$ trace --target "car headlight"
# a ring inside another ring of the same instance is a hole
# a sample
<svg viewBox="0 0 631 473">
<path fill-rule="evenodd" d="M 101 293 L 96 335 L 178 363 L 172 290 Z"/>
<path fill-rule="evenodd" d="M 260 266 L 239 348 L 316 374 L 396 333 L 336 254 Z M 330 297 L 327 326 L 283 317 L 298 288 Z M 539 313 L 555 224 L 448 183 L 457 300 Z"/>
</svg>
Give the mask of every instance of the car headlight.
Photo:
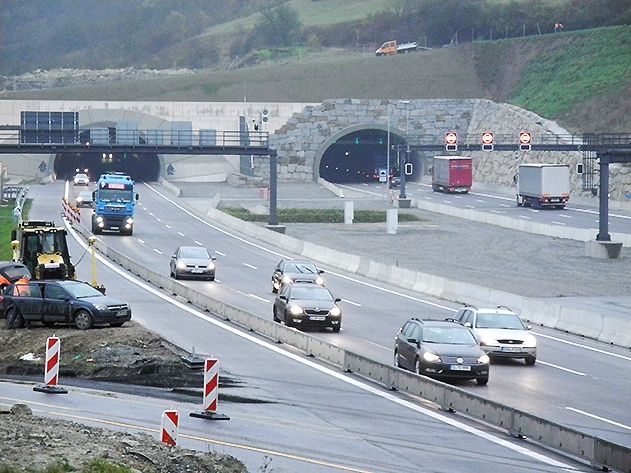
<svg viewBox="0 0 631 473">
<path fill-rule="evenodd" d="M 80 196 L 76 198 L 77 202 L 82 202 L 83 200 L 84 199 Z"/>
<path fill-rule="evenodd" d="M 437 355 L 429 352 L 425 352 L 423 355 L 424 360 L 428 362 L 440 362 L 440 357 Z"/>
<path fill-rule="evenodd" d="M 180 261 L 179 260 L 176 264 L 177 269 L 184 269 L 186 268 L 186 264 L 184 262 Z"/>
<path fill-rule="evenodd" d="M 97 215 L 96 220 L 98 223 L 102 223 L 103 222 L 103 218 L 102 216 L 98 216 Z"/>
<path fill-rule="evenodd" d="M 324 284 L 324 280 L 323 278 L 318 276 L 315 280 L 315 284 L 319 285 L 323 285 Z"/>
<path fill-rule="evenodd" d="M 212 261 L 208 263 L 207 267 L 210 271 L 211 270 L 215 269 L 215 265 Z"/>
<path fill-rule="evenodd" d="M 103 304 L 98 304 L 98 303 L 93 305 L 96 310 L 103 311 L 108 310 L 108 309 L 107 305 Z"/>
<path fill-rule="evenodd" d="M 523 345 L 526 347 L 535 347 L 537 346 L 537 342 L 535 336 L 531 335 L 532 334 L 527 334 L 524 340 Z"/>
<path fill-rule="evenodd" d="M 334 316 L 338 316 L 341 315 L 341 310 L 340 308 L 336 306 L 331 309 L 330 314 Z"/>
<path fill-rule="evenodd" d="M 129 217 L 128 219 L 127 217 L 126 223 L 131 225 L 132 223 L 133 225 L 133 218 Z"/>
<path fill-rule="evenodd" d="M 487 336 L 482 336 L 480 341 L 480 345 L 485 346 L 496 346 L 499 344 L 498 343 L 494 338 Z"/>
<path fill-rule="evenodd" d="M 303 313 L 303 311 L 302 307 L 299 306 L 294 304 L 289 307 L 289 312 L 293 315 L 299 315 Z"/>
<path fill-rule="evenodd" d="M 482 364 L 486 364 L 490 363 L 490 359 L 488 355 L 487 356 L 486 354 L 481 356 L 477 359 L 478 363 Z"/>
<path fill-rule="evenodd" d="M 282 283 L 285 284 L 290 284 L 294 281 L 288 276 L 283 276 L 281 280 Z"/>
</svg>

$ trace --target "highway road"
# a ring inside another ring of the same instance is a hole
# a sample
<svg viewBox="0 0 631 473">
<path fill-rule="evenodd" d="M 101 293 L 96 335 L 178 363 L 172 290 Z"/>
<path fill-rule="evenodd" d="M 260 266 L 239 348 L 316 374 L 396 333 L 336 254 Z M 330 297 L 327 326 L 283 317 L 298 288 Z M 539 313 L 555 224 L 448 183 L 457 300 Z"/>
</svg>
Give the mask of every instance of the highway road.
<svg viewBox="0 0 631 473">
<path fill-rule="evenodd" d="M 487 387 L 481 388 L 472 383 L 461 383 L 462 387 L 480 395 L 605 438 L 624 445 L 631 445 L 631 413 L 628 402 L 621 402 L 621 393 L 631 391 L 631 378 L 620 374 L 628 371 L 631 357 L 626 350 L 537 327 L 539 346 L 539 359 L 535 367 L 525 367 L 522 362 L 499 362 L 492 365 L 491 380 Z M 215 282 L 190 281 L 186 283 L 220 300 L 249 311 L 261 317 L 271 319 L 273 295 L 270 290 L 271 274 L 280 257 L 294 257 L 271 247 L 250 240 L 205 220 L 185 209 L 153 185 L 140 187 L 141 199 L 133 238 L 122 238 L 117 235 L 100 235 L 107 244 L 155 271 L 168 274 L 169 257 L 177 245 L 203 245 L 215 251 L 218 259 L 217 278 Z M 391 362 L 393 340 L 397 330 L 411 315 L 443 318 L 453 314 L 455 304 L 408 292 L 334 269 L 324 267 L 327 284 L 336 297 L 341 297 L 344 314 L 342 333 L 319 332 L 312 335 L 385 363 Z M 49 186 L 37 190 L 48 193 L 62 192 L 60 187 Z M 91 210 L 83 209 L 84 223 Z"/>
<path fill-rule="evenodd" d="M 126 299 L 132 306 L 134 319 L 183 348 L 195 346 L 198 352 L 219 357 L 222 375 L 232 378 L 240 386 L 231 393 L 258 400 L 263 403 L 222 402 L 218 409 L 232 419 L 215 423 L 186 417 L 186 413 L 199 410 L 201 406 L 167 396 L 164 391 L 146 390 L 144 395 L 120 392 L 107 394 L 87 388 L 71 387 L 69 395 L 52 397 L 33 392 L 30 384 L 0 383 L 0 402 L 26 401 L 39 413 L 111 428 L 156 433 L 161 413 L 166 408 L 177 408 L 184 414 L 180 431 L 182 446 L 229 453 L 243 459 L 251 471 L 257 471 L 268 456 L 274 472 L 413 472 L 424 471 L 447 472 L 546 472 L 571 471 L 578 466 L 567 459 L 562 460 L 524 441 L 516 441 L 469 424 L 458 416 L 439 412 L 433 406 L 403 394 L 390 392 L 353 376 L 332 369 L 285 346 L 280 346 L 245 332 L 133 278 L 128 272 L 103 260 L 99 267 L 99 282 L 108 287 L 108 293 Z M 269 288 L 252 288 L 255 297 L 248 296 L 250 282 L 269 279 L 271 268 L 249 269 L 240 258 L 257 256 L 265 261 L 278 259 L 278 255 L 262 256 L 257 248 L 204 226 L 197 229 L 198 222 L 148 189 L 140 189 L 144 209 L 138 214 L 135 237 L 104 236 L 108 243 L 125 248 L 134 256 L 165 268 L 172 247 L 193 237 L 224 252 L 216 283 L 190 282 L 223 298 L 236 299 L 260 309 L 261 316 L 271 316 L 268 305 L 257 306 Z M 45 219 L 58 215 L 62 185 L 55 184 L 31 189 L 34 202 L 30 218 Z M 348 325 L 349 339 L 358 344 L 368 334 L 358 327 L 355 335 L 352 315 Z M 79 277 L 90 280 L 90 258 L 84 258 L 77 268 Z M 71 238 L 70 251 L 76 261 L 86 250 Z M 346 279 L 330 274 L 332 285 Z M 149 214 L 159 212 L 163 225 Z M 346 281 L 350 288 L 358 283 Z M 372 313 L 360 317 L 371 319 Z M 243 256 L 232 251 L 243 250 Z"/>
<path fill-rule="evenodd" d="M 517 207 L 515 197 L 488 190 L 477 191 L 474 184 L 472 192 L 465 194 L 451 194 L 434 192 L 428 182 L 406 182 L 406 193 L 407 197 L 466 210 L 474 210 L 501 216 L 557 226 L 587 229 L 593 230 L 595 239 L 598 232 L 599 224 L 599 214 L 598 209 L 574 204 L 571 200 L 565 210 L 549 209 L 543 209 L 539 210 L 528 207 Z M 609 232 L 631 234 L 631 212 L 622 210 L 609 211 Z M 378 196 L 383 195 L 385 186 L 382 182 L 365 184 L 341 185 L 341 189 L 350 189 Z M 400 189 L 394 191 L 399 195 Z M 595 206 L 599 203 L 595 200 Z"/>
</svg>

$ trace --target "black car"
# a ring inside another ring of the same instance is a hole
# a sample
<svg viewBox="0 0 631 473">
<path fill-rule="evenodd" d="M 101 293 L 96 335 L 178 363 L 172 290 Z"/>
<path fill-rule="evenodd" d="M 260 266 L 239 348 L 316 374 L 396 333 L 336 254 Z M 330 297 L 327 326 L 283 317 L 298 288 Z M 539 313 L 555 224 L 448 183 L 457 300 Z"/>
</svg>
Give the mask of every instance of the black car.
<svg viewBox="0 0 631 473">
<path fill-rule="evenodd" d="M 413 371 L 419 374 L 440 379 L 475 379 L 480 386 L 488 383 L 489 375 L 490 359 L 480 347 L 476 338 L 470 329 L 452 321 L 440 320 L 421 320 L 417 318 L 412 318 L 405 323 L 395 338 L 394 357 L 395 366 Z"/>
<path fill-rule="evenodd" d="M 324 279 L 320 276 L 325 272 L 321 269 L 317 268 L 313 262 L 309 261 L 283 260 L 283 258 L 277 265 L 272 276 L 271 285 L 272 283 L 272 293 L 278 293 L 279 289 L 284 285 L 297 282 L 302 283 L 314 283 L 324 287 Z"/>
<path fill-rule="evenodd" d="M 334 297 L 328 289 L 312 283 L 296 283 L 282 286 L 279 293 L 276 297 L 273 308 L 273 319 L 277 322 L 284 321 L 287 326 L 300 326 L 331 327 L 334 333 L 341 330 L 342 312 L 336 303 L 342 300 Z"/>
<path fill-rule="evenodd" d="M 131 319 L 131 309 L 126 302 L 106 296 L 87 283 L 73 280 L 43 281 L 18 282 L 7 287 L 3 295 L 2 306 L 6 314 L 8 327 L 20 327 L 27 323 L 40 322 L 48 326 L 58 323 L 75 325 L 78 329 L 85 330 L 97 325 L 109 325 L 117 328 Z"/>
</svg>

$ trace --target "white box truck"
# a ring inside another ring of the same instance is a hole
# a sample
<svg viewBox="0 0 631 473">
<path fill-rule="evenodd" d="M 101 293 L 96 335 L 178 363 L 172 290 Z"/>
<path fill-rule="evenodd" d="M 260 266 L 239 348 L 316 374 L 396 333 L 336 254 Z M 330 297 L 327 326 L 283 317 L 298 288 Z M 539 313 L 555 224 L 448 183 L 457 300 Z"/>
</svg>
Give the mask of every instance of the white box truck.
<svg viewBox="0 0 631 473">
<path fill-rule="evenodd" d="M 536 209 L 546 207 L 563 209 L 569 199 L 570 188 L 569 169 L 569 165 L 561 164 L 520 164 L 517 176 L 517 206 L 531 206 Z"/>
</svg>

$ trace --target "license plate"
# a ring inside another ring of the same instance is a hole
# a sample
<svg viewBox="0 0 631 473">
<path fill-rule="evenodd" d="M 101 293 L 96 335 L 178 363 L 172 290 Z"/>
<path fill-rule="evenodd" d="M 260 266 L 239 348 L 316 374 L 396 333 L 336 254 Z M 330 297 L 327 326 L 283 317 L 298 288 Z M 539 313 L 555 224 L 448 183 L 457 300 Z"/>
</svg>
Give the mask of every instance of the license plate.
<svg viewBox="0 0 631 473">
<path fill-rule="evenodd" d="M 120 317 L 125 316 L 127 315 L 127 311 L 126 310 L 122 310 L 117 312 L 116 317 Z"/>
<path fill-rule="evenodd" d="M 193 269 L 192 268 L 191 273 L 200 274 L 198 273 L 203 273 L 203 269 Z"/>
<path fill-rule="evenodd" d="M 520 352 L 522 348 L 518 347 L 501 347 L 500 351 L 501 350 L 503 352 Z"/>
<path fill-rule="evenodd" d="M 327 318 L 324 316 L 309 316 L 310 320 L 319 321 L 323 321 Z"/>
<path fill-rule="evenodd" d="M 450 368 L 451 370 L 458 371 L 470 371 L 471 369 L 471 367 L 470 366 L 462 365 L 451 365 Z"/>
</svg>

